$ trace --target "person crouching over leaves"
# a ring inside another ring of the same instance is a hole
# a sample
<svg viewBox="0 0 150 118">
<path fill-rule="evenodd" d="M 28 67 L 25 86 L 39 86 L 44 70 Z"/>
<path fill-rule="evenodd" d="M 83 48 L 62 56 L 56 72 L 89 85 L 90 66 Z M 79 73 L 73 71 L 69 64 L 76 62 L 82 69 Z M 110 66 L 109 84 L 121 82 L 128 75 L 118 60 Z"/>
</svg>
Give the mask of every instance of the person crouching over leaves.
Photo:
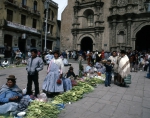
<svg viewBox="0 0 150 118">
<path fill-rule="evenodd" d="M 60 52 L 56 51 L 54 53 L 54 58 L 50 61 L 49 66 L 47 71 L 47 75 L 43 83 L 42 89 L 44 89 L 42 90 L 48 93 L 51 93 L 52 96 L 59 93 L 64 92 L 63 84 L 62 79 L 62 71 L 64 66 L 63 62 L 61 58 L 59 58 L 59 53 Z"/>
</svg>

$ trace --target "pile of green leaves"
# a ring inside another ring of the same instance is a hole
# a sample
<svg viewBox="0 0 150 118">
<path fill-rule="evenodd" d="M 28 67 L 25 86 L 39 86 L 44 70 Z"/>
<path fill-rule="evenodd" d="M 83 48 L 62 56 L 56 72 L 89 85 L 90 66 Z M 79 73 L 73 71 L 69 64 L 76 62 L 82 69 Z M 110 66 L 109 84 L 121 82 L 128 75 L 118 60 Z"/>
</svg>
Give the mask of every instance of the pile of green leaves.
<svg viewBox="0 0 150 118">
<path fill-rule="evenodd" d="M 63 100 L 63 103 L 73 102 L 77 101 L 82 98 L 84 93 L 87 93 L 93 90 L 94 90 L 94 88 L 88 84 L 84 82 L 79 82 L 77 86 L 73 87 L 73 89 L 64 93 L 64 94 L 56 96 L 54 99 L 54 101 L 58 103 L 57 101 L 61 101 L 61 104 Z"/>
<path fill-rule="evenodd" d="M 32 102 L 31 103 L 28 108 L 27 113 L 27 114 L 26 118 L 57 118 L 57 116 L 60 112 L 56 106 L 50 103 L 48 103 L 37 101 L 36 100 Z"/>
<path fill-rule="evenodd" d="M 96 78 L 91 78 L 93 79 L 87 78 L 86 79 L 85 83 L 86 81 L 89 85 L 94 86 L 98 85 L 99 84 L 103 84 L 105 82 L 103 80 Z"/>
<path fill-rule="evenodd" d="M 13 116 L 0 116 L 0 118 L 13 118 Z"/>
</svg>

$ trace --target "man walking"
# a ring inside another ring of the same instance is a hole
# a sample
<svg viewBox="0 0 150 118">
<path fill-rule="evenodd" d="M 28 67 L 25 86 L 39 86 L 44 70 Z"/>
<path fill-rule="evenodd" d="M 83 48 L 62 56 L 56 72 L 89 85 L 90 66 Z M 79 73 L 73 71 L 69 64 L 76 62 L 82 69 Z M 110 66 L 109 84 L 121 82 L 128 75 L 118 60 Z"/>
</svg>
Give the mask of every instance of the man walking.
<svg viewBox="0 0 150 118">
<path fill-rule="evenodd" d="M 27 65 L 26 69 L 28 73 L 28 77 L 27 90 L 27 94 L 30 95 L 32 94 L 32 81 L 34 82 L 35 88 L 35 92 L 34 96 L 35 94 L 36 98 L 39 93 L 39 87 L 38 76 L 38 72 L 42 70 L 43 70 L 43 62 L 41 58 L 37 57 L 37 51 L 36 49 L 32 49 L 31 52 L 31 58 L 28 59 Z"/>
</svg>

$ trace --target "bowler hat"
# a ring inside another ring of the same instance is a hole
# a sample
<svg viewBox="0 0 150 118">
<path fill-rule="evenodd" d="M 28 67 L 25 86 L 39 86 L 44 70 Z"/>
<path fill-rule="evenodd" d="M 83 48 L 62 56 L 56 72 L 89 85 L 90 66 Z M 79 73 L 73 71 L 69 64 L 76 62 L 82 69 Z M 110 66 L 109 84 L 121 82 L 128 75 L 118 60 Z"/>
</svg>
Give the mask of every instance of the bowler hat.
<svg viewBox="0 0 150 118">
<path fill-rule="evenodd" d="M 16 80 L 17 78 L 16 79 L 14 75 L 9 75 L 6 79 Z"/>
</svg>

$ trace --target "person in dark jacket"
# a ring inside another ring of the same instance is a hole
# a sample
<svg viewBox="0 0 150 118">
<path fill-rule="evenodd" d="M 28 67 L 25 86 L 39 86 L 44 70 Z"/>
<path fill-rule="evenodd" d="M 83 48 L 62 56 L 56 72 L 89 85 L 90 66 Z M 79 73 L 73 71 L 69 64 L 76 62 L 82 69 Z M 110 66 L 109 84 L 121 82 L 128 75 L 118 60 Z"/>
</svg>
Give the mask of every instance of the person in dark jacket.
<svg viewBox="0 0 150 118">
<path fill-rule="evenodd" d="M 38 72 L 42 70 L 43 70 L 43 60 L 39 57 L 37 57 L 37 51 L 36 49 L 32 49 L 31 52 L 31 58 L 28 59 L 27 64 L 26 71 L 27 69 L 28 76 L 27 91 L 27 95 L 32 95 L 32 81 L 34 82 L 35 88 L 35 97 L 36 95 L 36 98 L 39 93 L 39 86 L 38 77 L 39 79 L 38 74 Z"/>
<path fill-rule="evenodd" d="M 107 63 L 105 64 L 106 70 L 106 75 L 105 84 L 106 88 L 108 85 L 109 87 L 111 83 L 111 79 L 112 69 L 113 67 L 111 63 L 111 60 L 107 60 Z"/>
<path fill-rule="evenodd" d="M 75 77 L 75 73 L 73 71 L 73 67 L 70 67 L 67 73 L 67 78 L 71 76 Z"/>
</svg>

